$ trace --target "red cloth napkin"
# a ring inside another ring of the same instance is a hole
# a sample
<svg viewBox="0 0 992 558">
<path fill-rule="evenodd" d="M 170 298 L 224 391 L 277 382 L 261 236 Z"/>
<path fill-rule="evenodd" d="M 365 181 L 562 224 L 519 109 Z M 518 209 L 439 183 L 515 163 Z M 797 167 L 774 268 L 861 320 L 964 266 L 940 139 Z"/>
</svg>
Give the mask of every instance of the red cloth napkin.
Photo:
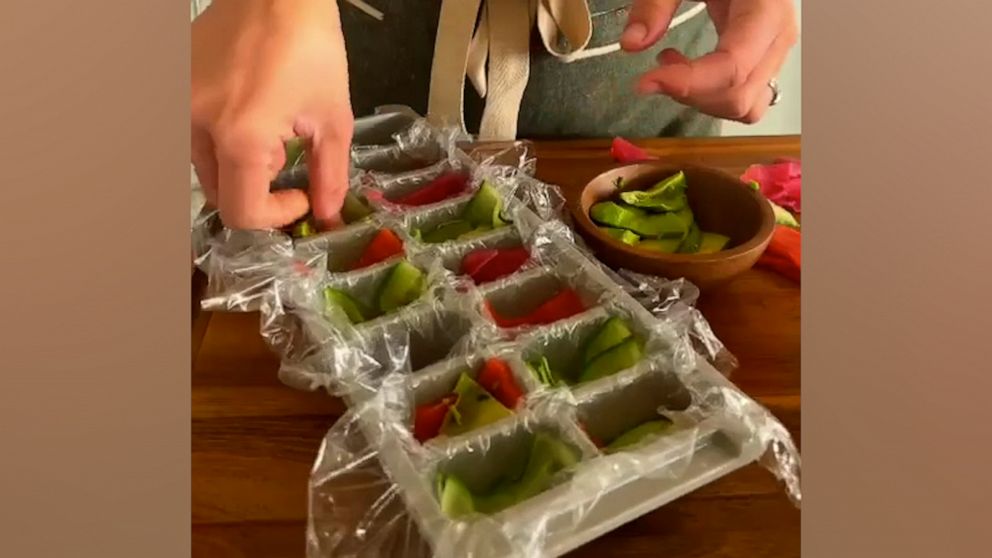
<svg viewBox="0 0 992 558">
<path fill-rule="evenodd" d="M 776 204 L 797 214 L 801 213 L 801 161 L 794 159 L 781 159 L 774 163 L 767 165 L 751 165 L 740 178 L 745 182 L 757 182 L 761 192 L 764 196 Z"/>
<path fill-rule="evenodd" d="M 796 214 L 801 213 L 801 161 L 784 157 L 771 164 L 750 166 L 741 177 L 744 182 L 756 182 L 762 194 L 772 202 Z M 801 254 L 801 234 L 799 230 L 781 225 L 777 225 L 767 250 L 757 262 L 758 266 L 770 269 L 800 284 Z"/>
</svg>

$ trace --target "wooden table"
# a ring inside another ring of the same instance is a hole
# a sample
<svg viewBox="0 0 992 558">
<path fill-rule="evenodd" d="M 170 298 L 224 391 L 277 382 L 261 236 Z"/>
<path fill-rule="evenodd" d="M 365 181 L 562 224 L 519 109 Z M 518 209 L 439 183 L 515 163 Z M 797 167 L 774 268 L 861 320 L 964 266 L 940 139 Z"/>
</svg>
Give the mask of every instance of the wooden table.
<svg viewBox="0 0 992 558">
<path fill-rule="evenodd" d="M 321 438 L 345 408 L 340 401 L 320 393 L 303 393 L 283 386 L 276 378 L 278 362 L 258 334 L 259 315 L 197 312 L 201 275 L 194 276 L 192 335 L 192 541 L 193 557 L 301 558 L 304 550 L 308 474 Z M 573 557 L 630 556 L 779 558 L 800 556 L 800 515 L 771 474 L 753 464 L 575 550 Z M 731 377 L 739 387 L 775 413 L 800 444 L 800 289 L 771 272 L 755 269 L 701 300 L 699 306 L 722 341 L 738 358 L 741 366 Z M 680 140 L 654 140 L 644 144 L 653 153 L 671 161 L 703 163 L 739 173 L 749 164 L 800 155 L 800 137 Z M 606 141 L 539 143 L 538 178 L 561 186 L 568 192 L 611 165 Z"/>
</svg>

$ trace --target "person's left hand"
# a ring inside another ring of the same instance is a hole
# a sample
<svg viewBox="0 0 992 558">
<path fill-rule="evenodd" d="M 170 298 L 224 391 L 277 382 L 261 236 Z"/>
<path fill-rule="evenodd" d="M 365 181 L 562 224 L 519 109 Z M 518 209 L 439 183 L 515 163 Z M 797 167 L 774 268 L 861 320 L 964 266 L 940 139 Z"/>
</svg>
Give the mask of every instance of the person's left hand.
<svg viewBox="0 0 992 558">
<path fill-rule="evenodd" d="M 662 94 L 713 116 L 748 123 L 756 123 L 768 109 L 773 95 L 769 82 L 776 77 L 798 37 L 794 0 L 707 0 L 707 9 L 719 36 L 715 51 L 691 60 L 675 49 L 664 49 L 658 56 L 659 67 L 651 69 L 641 76 L 637 84 L 638 91 L 643 94 Z M 626 28 L 621 39 L 621 47 L 628 52 L 639 52 L 651 47 L 663 37 L 682 0 L 634 0 Z"/>
</svg>

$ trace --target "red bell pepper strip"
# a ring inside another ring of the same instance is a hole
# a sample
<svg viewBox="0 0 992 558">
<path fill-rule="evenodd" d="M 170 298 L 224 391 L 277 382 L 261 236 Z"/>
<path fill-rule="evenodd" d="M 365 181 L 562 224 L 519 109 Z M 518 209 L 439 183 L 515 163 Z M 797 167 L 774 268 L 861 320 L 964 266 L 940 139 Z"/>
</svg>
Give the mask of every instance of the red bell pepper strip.
<svg viewBox="0 0 992 558">
<path fill-rule="evenodd" d="M 576 315 L 584 311 L 585 307 L 577 293 L 572 288 L 566 288 L 543 303 L 528 315 L 517 317 L 507 317 L 498 313 L 487 300 L 486 304 L 489 312 L 497 325 L 503 328 L 512 328 L 527 325 L 544 325 Z"/>
<path fill-rule="evenodd" d="M 771 240 L 765 252 L 758 261 L 756 265 L 770 269 L 791 280 L 800 283 L 801 259 L 801 234 L 799 230 L 789 227 L 778 225 L 775 229 Z"/>
<path fill-rule="evenodd" d="M 468 188 L 470 175 L 460 172 L 449 172 L 439 176 L 426 185 L 414 191 L 392 200 L 396 204 L 408 206 L 420 206 L 439 202 L 463 192 Z"/>
<path fill-rule="evenodd" d="M 482 284 L 496 280 L 514 273 L 518 270 L 529 260 L 530 256 L 526 248 L 519 247 L 503 249 L 478 249 L 466 254 L 462 262 L 462 272 L 472 278 L 476 284 Z"/>
<path fill-rule="evenodd" d="M 394 256 L 399 255 L 404 253 L 404 248 L 402 240 L 390 229 L 382 229 L 375 235 L 366 247 L 357 262 L 352 266 L 351 270 L 361 269 L 382 261 Z"/>
<path fill-rule="evenodd" d="M 612 142 L 610 153 L 614 161 L 621 163 L 635 163 L 656 160 L 657 158 L 650 155 L 645 151 L 639 147 L 624 139 L 619 137 L 615 137 Z"/>
<path fill-rule="evenodd" d="M 461 265 L 461 272 L 466 275 L 472 276 L 480 271 L 486 264 L 495 259 L 499 252 L 498 249 L 479 248 L 468 253 L 463 258 Z"/>
<path fill-rule="evenodd" d="M 451 394 L 432 404 L 426 404 L 417 407 L 415 412 L 414 431 L 414 435 L 417 440 L 422 443 L 439 435 L 440 431 L 447 416 L 452 406 L 457 402 L 458 396 L 455 394 Z"/>
<path fill-rule="evenodd" d="M 517 384 L 509 365 L 501 359 L 491 358 L 486 360 L 477 378 L 477 382 L 502 404 L 510 409 L 516 408 L 524 393 Z"/>
</svg>

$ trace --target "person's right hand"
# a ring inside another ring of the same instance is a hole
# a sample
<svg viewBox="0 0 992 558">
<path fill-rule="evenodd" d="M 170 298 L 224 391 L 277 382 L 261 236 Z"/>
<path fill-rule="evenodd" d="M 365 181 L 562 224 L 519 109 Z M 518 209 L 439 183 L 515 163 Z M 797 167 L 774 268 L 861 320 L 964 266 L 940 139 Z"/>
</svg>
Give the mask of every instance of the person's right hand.
<svg viewBox="0 0 992 558">
<path fill-rule="evenodd" d="M 218 209 L 224 225 L 234 229 L 264 229 L 285 226 L 304 215 L 310 205 L 315 219 L 324 227 L 337 224 L 348 182 L 349 151 L 354 123 L 349 99 L 347 61 L 336 0 L 215 0 L 192 24 L 192 54 L 191 67 L 192 161 L 208 201 Z M 296 136 L 308 139 L 309 195 L 299 190 L 270 191 L 270 183 L 285 163 L 284 141 Z"/>
</svg>

